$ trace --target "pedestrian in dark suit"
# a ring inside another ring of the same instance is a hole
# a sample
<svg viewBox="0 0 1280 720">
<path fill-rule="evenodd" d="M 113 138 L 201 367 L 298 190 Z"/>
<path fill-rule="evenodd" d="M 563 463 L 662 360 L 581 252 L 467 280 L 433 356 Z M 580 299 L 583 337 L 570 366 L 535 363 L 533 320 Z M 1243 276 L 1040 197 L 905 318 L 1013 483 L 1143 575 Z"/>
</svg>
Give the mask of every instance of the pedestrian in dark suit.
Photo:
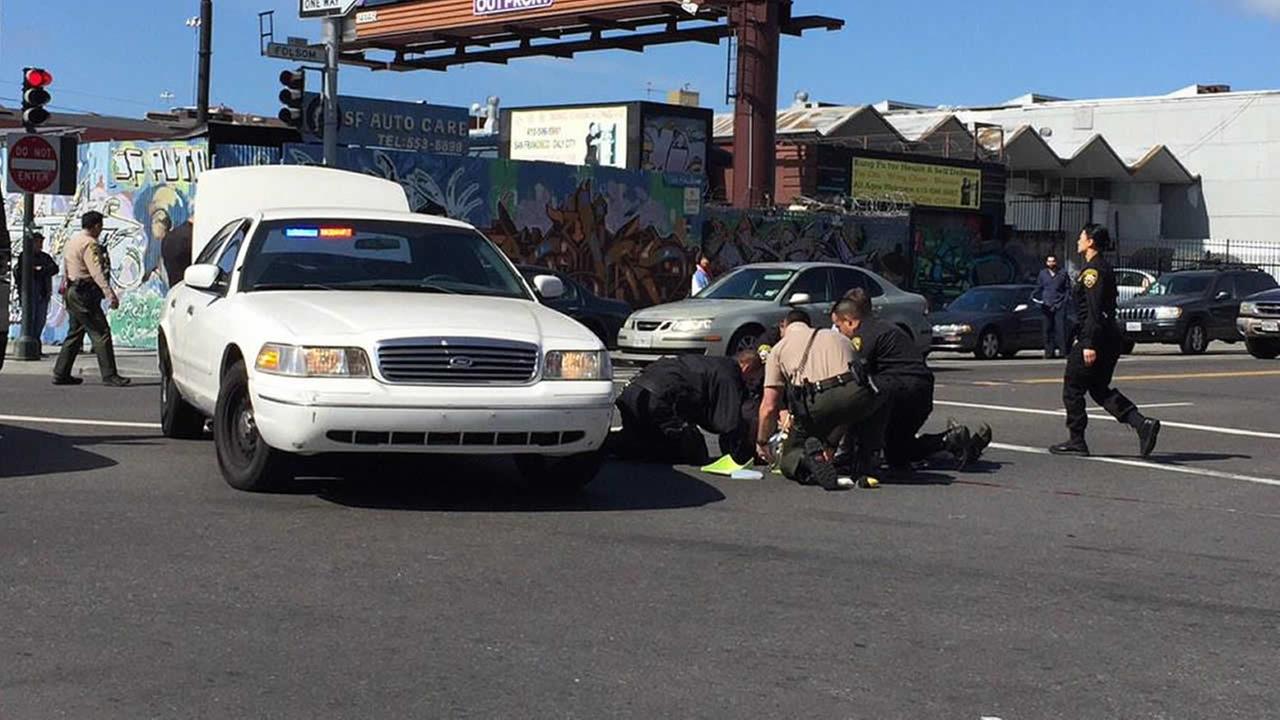
<svg viewBox="0 0 1280 720">
<path fill-rule="evenodd" d="M 1068 352 L 1066 307 L 1070 290 L 1070 279 L 1067 273 L 1059 268 L 1056 256 L 1050 255 L 1046 257 L 1045 267 L 1039 274 L 1033 299 L 1040 305 L 1044 316 L 1043 330 L 1044 340 L 1044 354 L 1046 358 L 1052 358 L 1060 355 L 1065 356 Z"/>
</svg>

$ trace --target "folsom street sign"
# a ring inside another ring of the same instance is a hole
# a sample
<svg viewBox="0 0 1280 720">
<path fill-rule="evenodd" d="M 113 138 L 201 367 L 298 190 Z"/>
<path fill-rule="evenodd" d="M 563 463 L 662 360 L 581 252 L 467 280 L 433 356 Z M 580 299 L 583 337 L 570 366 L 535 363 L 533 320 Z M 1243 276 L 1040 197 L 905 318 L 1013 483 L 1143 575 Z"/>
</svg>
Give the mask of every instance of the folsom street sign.
<svg viewBox="0 0 1280 720">
<path fill-rule="evenodd" d="M 308 62 L 321 65 L 326 63 L 326 47 L 322 45 L 299 45 L 270 42 L 263 53 L 267 57 L 299 62 Z"/>
<path fill-rule="evenodd" d="M 473 0 L 473 14 L 479 16 L 500 14 L 535 9 L 547 8 L 553 6 L 555 0 Z"/>
<path fill-rule="evenodd" d="M 350 13 L 360 1 L 358 0 L 299 0 L 299 16 L 303 18 L 343 17 Z"/>
</svg>

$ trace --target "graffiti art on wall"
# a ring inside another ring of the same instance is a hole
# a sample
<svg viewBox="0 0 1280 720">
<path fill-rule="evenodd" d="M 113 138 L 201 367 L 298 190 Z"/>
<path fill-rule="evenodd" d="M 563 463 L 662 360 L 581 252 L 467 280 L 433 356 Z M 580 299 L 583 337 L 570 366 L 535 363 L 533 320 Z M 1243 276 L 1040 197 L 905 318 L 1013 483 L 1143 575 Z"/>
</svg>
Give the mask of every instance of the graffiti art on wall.
<svg viewBox="0 0 1280 720">
<path fill-rule="evenodd" d="M 1010 239 L 1001 239 L 993 236 L 990 220 L 979 214 L 918 212 L 913 216 L 913 238 L 916 257 L 916 291 L 926 296 L 936 307 L 948 302 L 972 286 L 1009 283 L 1033 282 L 1047 254 L 1060 251 L 1063 242 L 1056 236 L 1020 236 Z"/>
<path fill-rule="evenodd" d="M 707 157 L 707 123 L 705 119 L 675 116 L 653 115 L 645 118 L 643 128 L 643 143 L 641 161 L 641 168 L 648 171 L 705 176 Z"/>
<path fill-rule="evenodd" d="M 61 251 L 72 234 L 79 230 L 81 215 L 93 209 L 105 215 L 104 232 L 100 240 L 109 249 L 113 280 L 121 299 L 121 308 L 107 313 L 117 346 L 153 348 L 162 300 L 170 284 L 160 261 L 163 244 L 172 230 L 189 220 L 196 179 L 209 164 L 205 141 L 178 141 L 170 142 L 118 142 L 81 145 L 77 191 L 73 197 L 37 197 L 36 224 L 45 237 L 45 249 L 61 262 Z M 67 332 L 67 315 L 57 294 L 51 300 L 48 321 L 42 338 L 43 342 L 60 342 Z M 5 196 L 5 209 L 10 227 L 20 227 L 21 204 L 19 195 Z M 10 305 L 10 336 L 16 335 L 21 314 L 15 297 Z"/>
<path fill-rule="evenodd" d="M 684 216 L 684 188 L 668 184 L 662 175 L 607 168 L 351 149 L 340 152 L 340 166 L 393 180 L 404 186 L 414 211 L 446 216 L 469 222 L 490 236 L 515 262 L 553 267 L 571 276 L 599 295 L 623 299 L 639 307 L 665 301 L 686 285 L 699 225 Z M 284 161 L 297 164 L 316 164 L 321 156 L 314 145 L 286 145 Z"/>
</svg>

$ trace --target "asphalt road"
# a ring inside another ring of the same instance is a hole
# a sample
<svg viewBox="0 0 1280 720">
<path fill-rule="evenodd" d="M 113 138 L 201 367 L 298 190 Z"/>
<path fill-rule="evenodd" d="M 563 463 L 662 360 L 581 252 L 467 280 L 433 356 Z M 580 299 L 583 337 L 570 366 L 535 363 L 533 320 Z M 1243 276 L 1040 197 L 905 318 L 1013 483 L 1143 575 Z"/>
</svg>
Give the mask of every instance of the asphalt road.
<svg viewBox="0 0 1280 720">
<path fill-rule="evenodd" d="M 105 389 L 90 370 L 81 388 L 53 388 L 41 374 L 0 372 L 0 718 L 764 717 L 879 718 L 1261 718 L 1275 715 L 1280 647 L 1280 365 L 1229 352 L 1200 358 L 1144 355 L 1121 362 L 1119 385 L 1167 424 L 1152 460 L 1138 461 L 1132 431 L 1106 419 L 1090 426 L 1096 460 L 1053 458 L 1038 450 L 1061 438 L 1059 362 L 938 359 L 938 425 L 949 415 L 992 423 L 998 444 L 972 473 L 933 469 L 916 483 L 831 494 L 776 479 L 739 483 L 680 468 L 612 464 L 579 500 L 550 501 L 518 488 L 505 461 L 360 462 L 342 480 L 302 481 L 292 492 L 268 496 L 233 492 L 218 476 L 210 441 L 165 441 L 154 428 L 158 388 L 145 376 L 132 389 Z"/>
</svg>

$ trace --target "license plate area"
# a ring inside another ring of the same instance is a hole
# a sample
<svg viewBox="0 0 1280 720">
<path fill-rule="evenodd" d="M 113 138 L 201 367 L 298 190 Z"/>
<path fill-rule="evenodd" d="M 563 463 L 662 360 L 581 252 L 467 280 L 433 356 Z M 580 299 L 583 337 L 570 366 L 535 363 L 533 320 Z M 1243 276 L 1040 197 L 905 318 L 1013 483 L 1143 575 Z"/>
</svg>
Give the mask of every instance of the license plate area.
<svg viewBox="0 0 1280 720">
<path fill-rule="evenodd" d="M 635 347 L 644 349 L 651 348 L 653 344 L 653 338 L 651 334 L 645 333 L 634 333 L 632 337 L 632 343 Z"/>
<path fill-rule="evenodd" d="M 1142 322 L 1126 322 L 1125 328 L 1127 332 L 1142 332 Z"/>
<path fill-rule="evenodd" d="M 1263 321 L 1260 325 L 1261 330 L 1264 332 L 1280 332 L 1280 321 Z"/>
</svg>

